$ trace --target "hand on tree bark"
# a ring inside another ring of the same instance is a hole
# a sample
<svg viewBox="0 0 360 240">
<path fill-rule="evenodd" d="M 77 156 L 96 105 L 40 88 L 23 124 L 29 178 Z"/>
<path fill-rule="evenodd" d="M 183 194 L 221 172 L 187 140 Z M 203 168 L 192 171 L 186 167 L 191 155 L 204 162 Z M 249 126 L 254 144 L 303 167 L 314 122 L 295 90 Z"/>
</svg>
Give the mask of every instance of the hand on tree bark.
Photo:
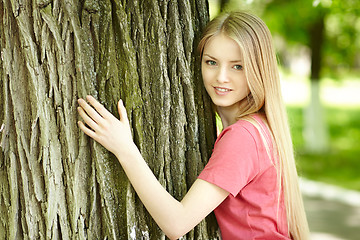
<svg viewBox="0 0 360 240">
<path fill-rule="evenodd" d="M 118 157 L 119 160 L 131 150 L 136 147 L 132 139 L 131 131 L 125 108 L 121 99 L 118 103 L 118 109 L 120 117 L 120 120 L 114 116 L 101 104 L 92 96 L 87 96 L 86 99 L 89 103 L 89 104 L 83 99 L 78 100 L 79 105 L 78 110 L 79 113 L 86 125 L 81 121 L 78 122 L 80 129 L 87 135 L 92 138 L 103 146 Z"/>
</svg>

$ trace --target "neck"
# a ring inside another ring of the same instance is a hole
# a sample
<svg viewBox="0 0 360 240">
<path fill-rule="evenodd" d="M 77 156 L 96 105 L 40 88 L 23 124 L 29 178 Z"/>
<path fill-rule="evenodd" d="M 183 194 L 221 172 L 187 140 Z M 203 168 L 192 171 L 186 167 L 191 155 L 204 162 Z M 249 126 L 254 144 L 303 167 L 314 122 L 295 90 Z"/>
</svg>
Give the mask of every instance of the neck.
<svg viewBox="0 0 360 240">
<path fill-rule="evenodd" d="M 234 108 L 232 108 L 226 107 L 228 108 L 221 107 L 217 107 L 217 111 L 220 117 L 222 122 L 223 128 L 224 129 L 229 126 L 233 124 L 237 121 L 238 113 L 238 107 Z"/>
</svg>

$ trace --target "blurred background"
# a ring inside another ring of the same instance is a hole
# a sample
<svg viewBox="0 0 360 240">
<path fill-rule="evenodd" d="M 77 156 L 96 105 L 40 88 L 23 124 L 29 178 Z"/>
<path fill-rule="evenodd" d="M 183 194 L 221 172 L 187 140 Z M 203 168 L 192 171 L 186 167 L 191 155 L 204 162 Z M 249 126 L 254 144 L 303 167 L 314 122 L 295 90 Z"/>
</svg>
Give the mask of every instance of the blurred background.
<svg viewBox="0 0 360 240">
<path fill-rule="evenodd" d="M 306 210 L 311 232 L 311 240 L 345 240 L 360 239 L 360 83 L 360 0 L 209 0 L 211 19 L 223 11 L 229 11 L 239 9 L 254 13 L 264 20 L 272 33 L 280 65 L 283 96 L 287 106 L 297 163 Z"/>
</svg>

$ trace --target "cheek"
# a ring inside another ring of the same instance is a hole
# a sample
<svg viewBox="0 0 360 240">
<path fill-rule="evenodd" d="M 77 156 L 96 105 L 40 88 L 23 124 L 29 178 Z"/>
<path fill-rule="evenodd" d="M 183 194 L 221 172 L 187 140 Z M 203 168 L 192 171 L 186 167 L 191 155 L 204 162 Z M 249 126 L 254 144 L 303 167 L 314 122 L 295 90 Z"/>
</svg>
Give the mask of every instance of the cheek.
<svg viewBox="0 0 360 240">
<path fill-rule="evenodd" d="M 248 82 L 247 82 L 245 74 L 241 74 L 240 79 L 242 80 L 239 82 L 239 86 L 244 89 L 247 89 L 245 90 L 249 92 L 248 93 L 250 92 L 249 85 L 248 87 Z"/>
<path fill-rule="evenodd" d="M 210 82 L 211 82 L 211 70 L 210 72 L 207 68 L 206 70 L 206 67 L 202 67 L 201 70 L 202 74 L 202 78 L 205 85 L 206 84 Z"/>
<path fill-rule="evenodd" d="M 203 64 L 201 64 L 201 73 L 204 80 L 204 74 L 205 76 L 204 71 L 205 71 L 204 68 Z"/>
<path fill-rule="evenodd" d="M 204 84 L 205 86 L 208 78 L 206 74 L 206 72 L 202 66 L 201 70 L 202 78 Z"/>
<path fill-rule="evenodd" d="M 202 76 L 203 84 L 205 88 L 208 93 L 209 94 L 210 94 L 209 91 L 212 87 L 211 86 L 211 77 L 209 76 L 209 72 L 205 70 L 202 67 Z"/>
</svg>

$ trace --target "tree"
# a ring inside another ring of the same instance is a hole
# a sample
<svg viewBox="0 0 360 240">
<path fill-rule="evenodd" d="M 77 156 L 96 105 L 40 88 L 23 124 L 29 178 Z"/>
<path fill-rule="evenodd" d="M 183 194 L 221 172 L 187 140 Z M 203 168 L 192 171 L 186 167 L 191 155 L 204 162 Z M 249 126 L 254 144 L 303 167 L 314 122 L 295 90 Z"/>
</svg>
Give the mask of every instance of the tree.
<svg viewBox="0 0 360 240">
<path fill-rule="evenodd" d="M 219 0 L 219 12 L 221 12 L 225 11 L 227 4 L 231 1 L 229 0 Z"/>
<path fill-rule="evenodd" d="M 0 69 L 0 122 L 1 126 L 0 179 L 0 239 L 165 239 L 163 235 L 138 199 L 116 159 L 103 148 L 80 132 L 77 126 L 77 99 L 88 94 L 93 95 L 115 114 L 117 100 L 121 97 L 126 105 L 136 144 L 159 180 L 174 197 L 181 199 L 207 161 L 215 136 L 214 119 L 211 109 L 211 103 L 202 86 L 196 47 L 200 32 L 208 20 L 208 8 L 206 0 L 188 1 L 105 1 L 86 0 L 82 1 L 30 1 L 2 0 L 0 4 L 0 48 L 1 52 Z M 215 218 L 211 216 L 183 239 L 216 239 L 218 235 Z"/>
<path fill-rule="evenodd" d="M 324 112 L 320 97 L 320 81 L 324 76 L 339 77 L 344 77 L 344 69 L 348 71 L 357 67 L 359 42 L 358 39 L 358 17 L 359 9 L 357 1 L 349 0 L 343 1 L 335 0 L 331 1 L 325 0 L 288 1 L 280 0 L 273 0 L 267 7 L 264 15 L 272 31 L 281 35 L 287 41 L 287 46 L 296 44 L 306 46 L 309 50 L 310 54 L 309 59 L 311 66 L 310 72 L 311 94 L 310 104 L 305 109 L 305 127 L 304 136 L 307 150 L 311 152 L 322 152 L 329 149 L 328 130 L 323 112 Z"/>
<path fill-rule="evenodd" d="M 323 109 L 320 97 L 320 86 L 321 72 L 323 68 L 323 60 L 326 28 L 325 23 L 325 19 L 330 9 L 320 1 L 307 0 L 305 1 L 295 1 L 275 0 L 268 4 L 265 10 L 264 17 L 272 31 L 284 37 L 289 45 L 294 44 L 307 46 L 310 51 L 310 55 L 309 60 L 311 64 L 310 74 L 311 92 L 310 103 L 305 109 L 305 124 L 304 137 L 307 150 L 311 152 L 322 152 L 328 149 L 328 133 L 324 116 Z"/>
</svg>

